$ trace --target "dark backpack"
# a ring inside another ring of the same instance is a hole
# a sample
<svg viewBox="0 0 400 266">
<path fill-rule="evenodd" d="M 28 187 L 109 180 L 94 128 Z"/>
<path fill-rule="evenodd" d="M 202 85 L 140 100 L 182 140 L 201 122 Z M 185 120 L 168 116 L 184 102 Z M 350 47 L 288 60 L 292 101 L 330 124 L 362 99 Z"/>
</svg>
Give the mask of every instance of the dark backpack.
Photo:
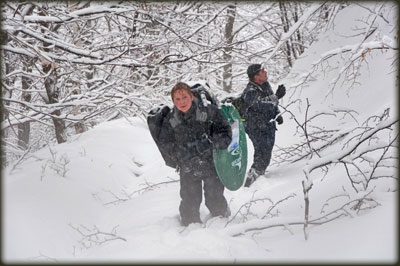
<svg viewBox="0 0 400 266">
<path fill-rule="evenodd" d="M 202 85 L 198 83 L 191 87 L 191 90 L 194 96 L 198 98 L 203 105 L 205 105 L 209 102 L 214 105 L 218 105 L 217 102 L 217 100 L 213 97 L 211 95 L 207 89 Z M 209 87 L 207 83 L 205 84 Z"/>
<path fill-rule="evenodd" d="M 236 96 L 231 96 L 226 98 L 221 101 L 223 103 L 229 103 L 233 105 L 237 110 L 238 111 L 240 116 L 243 118 L 243 109 L 242 111 L 243 102 L 242 98 L 240 96 L 234 97 Z"/>
<path fill-rule="evenodd" d="M 192 91 L 195 96 L 202 100 L 203 104 L 204 100 L 202 96 L 201 98 L 202 93 L 206 98 L 212 104 L 218 105 L 217 100 L 213 98 L 207 90 L 200 84 L 194 84 L 196 85 L 192 86 Z M 233 105 L 237 110 L 238 111 L 240 116 L 243 117 L 242 107 L 243 105 L 243 101 L 241 97 L 239 96 L 231 96 L 226 98 L 221 101 L 223 103 L 229 103 Z"/>
<path fill-rule="evenodd" d="M 178 167 L 177 166 L 175 162 L 168 154 L 159 143 L 159 137 L 161 129 L 162 124 L 164 119 L 171 110 L 170 106 L 165 105 L 161 104 L 160 105 L 150 110 L 147 117 L 147 122 L 151 135 L 157 146 L 167 166 L 174 168 Z"/>
</svg>

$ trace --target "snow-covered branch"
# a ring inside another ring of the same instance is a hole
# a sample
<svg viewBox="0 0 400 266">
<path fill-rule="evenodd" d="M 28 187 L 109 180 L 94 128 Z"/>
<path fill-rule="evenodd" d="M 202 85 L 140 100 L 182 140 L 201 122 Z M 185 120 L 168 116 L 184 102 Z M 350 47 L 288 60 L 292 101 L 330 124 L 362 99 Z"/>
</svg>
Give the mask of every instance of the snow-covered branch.
<svg viewBox="0 0 400 266">
<path fill-rule="evenodd" d="M 250 232 L 254 232 L 266 230 L 278 227 L 281 227 L 291 232 L 290 227 L 297 226 L 303 226 L 305 225 L 304 221 L 293 218 L 273 217 L 275 218 L 263 219 L 255 219 L 239 224 L 233 224 L 221 230 L 222 233 L 234 237 L 240 236 Z M 354 199 L 349 200 L 341 206 L 338 207 L 329 212 L 325 213 L 319 217 L 313 218 L 308 221 L 308 225 L 312 225 L 316 226 L 325 224 L 340 218 L 348 216 L 352 217 L 352 213 L 357 213 L 364 210 L 374 208 L 381 205 L 371 198 L 371 191 Z"/>
<path fill-rule="evenodd" d="M 296 88 L 310 81 L 314 78 L 313 76 L 323 63 L 332 58 L 342 56 L 348 53 L 351 53 L 350 59 L 349 57 L 345 66 L 340 69 L 340 73 L 330 82 L 330 89 L 327 94 L 327 96 L 332 93 L 341 77 L 343 76 L 348 69 L 358 61 L 361 63 L 370 52 L 376 50 L 398 50 L 396 43 L 390 38 L 388 36 L 384 36 L 381 40 L 377 41 L 373 41 L 365 43 L 359 43 L 345 46 L 333 49 L 322 54 L 320 58 L 312 63 L 309 71 L 300 75 L 297 81 L 293 84 L 291 84 L 291 88 Z M 351 75 L 355 77 L 358 75 Z"/>
<path fill-rule="evenodd" d="M 80 245 L 81 243 L 82 248 L 88 249 L 95 246 L 104 244 L 111 241 L 118 240 L 127 241 L 127 239 L 117 235 L 117 227 L 119 226 L 115 226 L 110 232 L 106 232 L 101 230 L 95 225 L 94 224 L 93 228 L 89 228 L 83 225 L 77 226 L 75 226 L 70 223 L 69 226 L 75 231 L 82 237 L 79 241 Z"/>
<path fill-rule="evenodd" d="M 265 61 L 265 62 L 269 62 L 271 59 L 288 40 L 291 36 L 295 34 L 297 30 L 313 16 L 317 11 L 323 7 L 325 3 L 323 3 L 311 7 L 305 12 L 304 13 L 300 19 L 289 29 L 289 31 L 282 35 L 279 42 L 275 47 L 275 48 L 270 54 Z"/>
<path fill-rule="evenodd" d="M 124 7 L 119 5 L 115 3 L 104 3 L 103 4 L 76 10 L 68 13 L 68 14 L 60 16 L 54 16 L 50 15 L 46 16 L 31 15 L 23 16 L 21 21 L 25 22 L 36 23 L 61 23 L 72 22 L 77 19 L 81 19 L 83 17 L 101 14 L 114 14 L 130 12 L 134 11 L 134 9 L 128 7 Z"/>
<path fill-rule="evenodd" d="M 361 144 L 368 141 L 376 134 L 380 131 L 387 129 L 391 129 L 393 125 L 394 125 L 400 121 L 396 118 L 390 118 L 380 123 L 374 128 L 366 132 L 366 134 L 356 142 L 351 145 L 347 148 L 333 153 L 328 156 L 321 158 L 315 158 L 309 161 L 304 169 L 309 173 L 315 170 L 324 166 L 342 161 L 353 154 Z M 375 148 L 370 146 L 369 149 L 373 149 Z M 364 151 L 365 154 L 365 148 Z"/>
</svg>

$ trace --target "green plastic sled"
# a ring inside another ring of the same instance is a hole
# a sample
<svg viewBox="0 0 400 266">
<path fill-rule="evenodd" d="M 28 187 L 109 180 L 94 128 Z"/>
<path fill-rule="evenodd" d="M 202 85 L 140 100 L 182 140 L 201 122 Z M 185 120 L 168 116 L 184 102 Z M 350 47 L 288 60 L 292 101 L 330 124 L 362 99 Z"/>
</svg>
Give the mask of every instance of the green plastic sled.
<svg viewBox="0 0 400 266">
<path fill-rule="evenodd" d="M 221 111 L 224 116 L 232 127 L 232 141 L 228 148 L 224 150 L 215 149 L 214 154 L 214 163 L 219 177 L 224 186 L 229 190 L 234 191 L 238 189 L 242 186 L 245 179 L 247 164 L 247 146 L 246 135 L 243 123 L 239 114 L 235 107 L 230 104 L 223 104 L 221 107 Z"/>
</svg>

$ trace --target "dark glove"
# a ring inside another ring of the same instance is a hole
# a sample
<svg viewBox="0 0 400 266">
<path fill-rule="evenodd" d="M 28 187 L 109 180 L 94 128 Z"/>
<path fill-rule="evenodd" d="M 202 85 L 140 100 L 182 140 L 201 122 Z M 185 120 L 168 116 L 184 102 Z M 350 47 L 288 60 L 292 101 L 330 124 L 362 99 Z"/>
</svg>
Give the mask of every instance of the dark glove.
<svg viewBox="0 0 400 266">
<path fill-rule="evenodd" d="M 282 84 L 280 85 L 279 85 L 277 90 L 276 91 L 275 95 L 276 95 L 278 99 L 282 98 L 286 93 L 286 89 L 284 85 Z"/>
<path fill-rule="evenodd" d="M 183 164 L 177 167 L 176 172 L 185 174 L 190 172 L 191 171 L 191 167 L 188 164 L 184 163 Z"/>
<path fill-rule="evenodd" d="M 280 126 L 283 122 L 283 118 L 280 114 L 276 119 L 276 121 Z"/>
</svg>

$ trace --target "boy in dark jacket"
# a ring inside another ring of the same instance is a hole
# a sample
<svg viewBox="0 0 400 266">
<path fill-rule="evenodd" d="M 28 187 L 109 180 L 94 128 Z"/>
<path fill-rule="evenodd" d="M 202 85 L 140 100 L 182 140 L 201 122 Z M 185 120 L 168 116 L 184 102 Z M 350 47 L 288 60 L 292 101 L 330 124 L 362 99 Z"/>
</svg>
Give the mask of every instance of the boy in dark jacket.
<svg viewBox="0 0 400 266">
<path fill-rule="evenodd" d="M 275 135 L 276 125 L 275 120 L 279 124 L 283 124 L 283 119 L 278 108 L 278 100 L 285 95 L 286 91 L 284 85 L 279 85 L 275 95 L 268 81 L 267 73 L 261 64 L 253 64 L 248 67 L 247 72 L 249 78 L 249 82 L 246 87 L 241 96 L 243 104 L 241 108 L 242 112 L 242 118 L 245 119 L 244 124 L 246 132 L 253 143 L 254 149 L 254 161 L 249 171 L 245 185 L 247 188 L 253 183 L 258 176 L 263 175 L 270 162 L 272 151 L 275 141 Z"/>
<path fill-rule="evenodd" d="M 174 106 L 171 112 L 167 115 L 163 121 L 162 127 L 159 138 L 160 144 L 163 148 L 178 165 L 180 176 L 180 191 L 181 201 L 179 209 L 181 218 L 181 224 L 186 226 L 192 223 L 201 223 L 200 215 L 199 211 L 202 200 L 202 184 L 204 183 L 205 206 L 210 210 L 211 216 L 221 216 L 226 217 L 230 215 L 226 200 L 223 194 L 224 187 L 217 175 L 213 160 L 213 148 L 226 149 L 230 143 L 232 138 L 231 128 L 229 124 L 218 109 L 216 105 L 204 103 L 193 95 L 190 86 L 183 82 L 179 82 L 172 88 L 171 95 Z"/>
</svg>

